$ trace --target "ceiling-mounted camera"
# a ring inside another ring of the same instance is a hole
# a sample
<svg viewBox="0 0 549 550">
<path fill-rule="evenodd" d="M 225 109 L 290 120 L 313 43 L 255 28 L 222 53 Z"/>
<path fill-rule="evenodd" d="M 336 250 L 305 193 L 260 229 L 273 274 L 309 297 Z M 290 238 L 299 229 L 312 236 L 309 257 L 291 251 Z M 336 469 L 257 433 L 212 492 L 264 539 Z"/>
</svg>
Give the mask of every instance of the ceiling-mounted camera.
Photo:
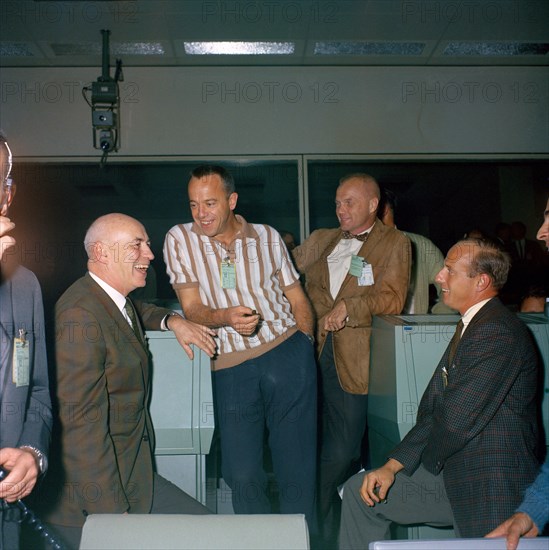
<svg viewBox="0 0 549 550">
<path fill-rule="evenodd" d="M 102 30 L 102 75 L 89 86 L 82 89 L 84 97 L 92 109 L 93 148 L 103 151 L 102 163 L 105 163 L 108 153 L 118 151 L 120 144 L 120 99 L 118 82 L 122 80 L 122 60 L 116 60 L 116 69 L 114 79 L 110 76 L 109 53 L 109 30 Z"/>
</svg>

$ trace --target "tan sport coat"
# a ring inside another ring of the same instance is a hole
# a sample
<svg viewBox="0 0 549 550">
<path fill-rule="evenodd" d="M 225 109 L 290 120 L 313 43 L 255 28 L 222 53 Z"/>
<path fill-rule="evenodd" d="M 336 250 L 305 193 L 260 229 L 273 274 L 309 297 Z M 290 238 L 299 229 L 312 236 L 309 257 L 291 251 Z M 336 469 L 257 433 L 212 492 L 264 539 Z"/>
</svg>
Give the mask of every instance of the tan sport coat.
<svg viewBox="0 0 549 550">
<path fill-rule="evenodd" d="M 152 501 L 154 433 L 148 409 L 150 387 L 150 359 L 148 349 L 139 341 L 113 301 L 90 276 L 86 275 L 74 283 L 56 303 L 56 392 L 59 408 L 59 431 L 52 460 L 56 467 L 47 481 L 48 512 L 45 519 L 53 523 L 77 527 L 83 525 L 86 515 L 94 513 L 149 513 Z M 153 305 L 133 302 L 145 329 L 159 329 L 161 320 L 170 311 Z"/>
<path fill-rule="evenodd" d="M 373 268 L 374 284 L 370 286 L 358 286 L 357 277 L 347 274 L 335 299 L 330 294 L 330 278 L 327 258 L 341 239 L 342 233 L 341 229 L 320 229 L 313 232 L 307 240 L 293 251 L 297 269 L 305 275 L 306 290 L 317 315 L 317 332 L 318 352 L 322 351 L 327 334 L 323 327 L 325 317 L 339 301 L 344 300 L 349 315 L 345 328 L 333 334 L 334 358 L 341 387 L 350 394 L 368 394 L 371 326 L 373 315 L 401 313 L 409 284 L 411 251 L 409 239 L 401 232 L 376 220 L 368 238 L 357 254 L 366 260 Z"/>
</svg>

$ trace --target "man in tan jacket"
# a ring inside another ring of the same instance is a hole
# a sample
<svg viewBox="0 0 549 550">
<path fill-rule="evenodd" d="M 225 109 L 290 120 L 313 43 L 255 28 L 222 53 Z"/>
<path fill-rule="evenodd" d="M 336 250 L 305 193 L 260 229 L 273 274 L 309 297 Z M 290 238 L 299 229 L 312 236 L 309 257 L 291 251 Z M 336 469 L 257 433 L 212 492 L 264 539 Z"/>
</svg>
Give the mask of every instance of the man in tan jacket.
<svg viewBox="0 0 549 550">
<path fill-rule="evenodd" d="M 394 228 L 385 226 L 376 216 L 380 195 L 378 183 L 370 175 L 359 173 L 342 178 L 337 189 L 335 202 L 340 228 L 315 230 L 302 245 L 295 249 L 294 257 L 298 270 L 305 275 L 306 289 L 317 316 L 317 345 L 322 386 L 322 429 L 320 458 L 319 521 L 324 531 L 323 535 L 328 543 L 337 535 L 340 505 L 336 487 L 359 469 L 362 439 L 366 425 L 371 325 L 373 316 L 380 314 L 397 314 L 401 312 L 407 292 L 410 272 L 410 242 L 404 234 Z"/>
</svg>

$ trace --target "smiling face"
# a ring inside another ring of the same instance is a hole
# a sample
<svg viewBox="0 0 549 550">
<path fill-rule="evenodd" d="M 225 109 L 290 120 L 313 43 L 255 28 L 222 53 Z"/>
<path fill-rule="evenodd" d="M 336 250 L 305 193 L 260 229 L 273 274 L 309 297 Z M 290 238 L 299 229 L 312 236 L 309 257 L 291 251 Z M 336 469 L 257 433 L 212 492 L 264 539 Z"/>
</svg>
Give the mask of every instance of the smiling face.
<svg viewBox="0 0 549 550">
<path fill-rule="evenodd" d="M 221 178 L 218 174 L 211 174 L 198 178 L 192 177 L 188 187 L 189 203 L 193 219 L 202 232 L 209 237 L 215 238 L 227 244 L 231 242 L 238 228 L 238 223 L 234 215 L 233 211 L 236 206 L 238 196 L 235 192 L 228 194 Z"/>
<path fill-rule="evenodd" d="M 114 214 L 99 219 L 87 240 L 86 246 L 90 257 L 88 263 L 89 270 L 125 296 L 138 287 L 145 287 L 147 271 L 154 256 L 151 250 L 149 238 L 142 224 L 129 216 Z"/>
<path fill-rule="evenodd" d="M 444 263 L 444 266 L 434 280 L 441 286 L 443 302 L 448 306 L 458 311 L 462 315 L 473 305 L 485 298 L 484 293 L 486 282 L 486 274 L 480 274 L 473 276 L 469 276 L 471 269 L 471 262 L 475 253 L 475 247 L 470 244 L 458 244 L 450 249 Z"/>
<path fill-rule="evenodd" d="M 335 204 L 336 206 L 336 212 L 340 225 L 341 231 L 348 231 L 354 235 L 362 233 L 371 227 L 375 221 L 377 207 L 379 202 L 379 198 L 376 194 L 375 189 L 377 187 L 375 183 L 366 181 L 358 177 L 353 177 L 340 184 L 336 192 Z"/>
<path fill-rule="evenodd" d="M 549 252 L 549 200 L 548 198 L 546 208 L 544 214 L 544 221 L 538 231 L 537 235 L 537 239 L 544 241 L 546 247 Z"/>
</svg>

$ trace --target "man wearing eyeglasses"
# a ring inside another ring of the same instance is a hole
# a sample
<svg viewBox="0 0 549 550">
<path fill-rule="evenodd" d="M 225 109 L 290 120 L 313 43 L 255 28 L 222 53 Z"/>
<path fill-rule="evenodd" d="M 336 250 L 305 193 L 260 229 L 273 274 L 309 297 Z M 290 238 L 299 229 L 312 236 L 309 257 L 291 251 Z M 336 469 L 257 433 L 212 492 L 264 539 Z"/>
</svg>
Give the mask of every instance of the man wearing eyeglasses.
<svg viewBox="0 0 549 550">
<path fill-rule="evenodd" d="M 13 265 L 15 240 L 10 234 L 16 225 L 6 216 L 14 195 L 14 188 L 9 178 L 11 169 L 11 153 L 5 137 L 0 133 L 0 273 L 0 468 L 7 474 L 0 484 L 0 548 L 8 550 L 19 548 L 20 517 L 19 510 L 11 504 L 29 495 L 33 489 L 39 476 L 46 471 L 52 419 L 49 389 L 44 327 L 44 316 L 40 286 L 34 274 L 20 265 Z"/>
</svg>

